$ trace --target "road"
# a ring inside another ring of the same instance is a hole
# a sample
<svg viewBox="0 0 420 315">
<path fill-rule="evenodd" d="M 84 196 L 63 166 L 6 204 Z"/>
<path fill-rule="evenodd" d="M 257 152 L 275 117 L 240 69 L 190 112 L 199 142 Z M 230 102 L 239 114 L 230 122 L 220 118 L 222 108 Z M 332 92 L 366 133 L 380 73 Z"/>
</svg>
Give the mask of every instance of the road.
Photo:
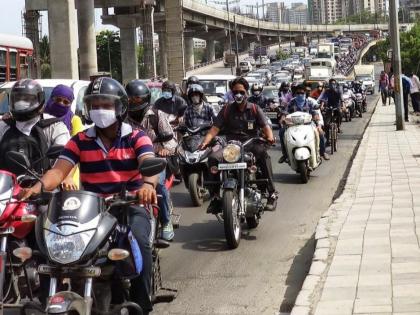
<svg viewBox="0 0 420 315">
<path fill-rule="evenodd" d="M 188 194 L 183 184 L 174 187 L 172 194 L 176 212 L 182 215 L 180 226 L 171 247 L 162 252 L 162 269 L 165 286 L 178 289 L 178 297 L 171 304 L 159 304 L 155 306 L 155 314 L 264 314 L 271 315 L 290 312 L 309 267 L 314 249 L 313 233 L 320 216 L 327 209 L 342 186 L 342 182 L 378 98 L 377 94 L 368 97 L 368 112 L 361 118 L 356 118 L 350 123 L 343 123 L 343 132 L 339 135 L 338 152 L 314 171 L 308 184 L 304 185 L 300 183 L 299 176 L 286 164 L 277 164 L 281 151 L 277 147 L 270 151 L 273 164 L 276 187 L 279 192 L 279 200 L 276 212 L 265 212 L 258 228 L 251 231 L 244 229 L 240 246 L 235 250 L 228 250 L 225 243 L 223 227 L 214 216 L 206 214 L 207 204 L 199 208 L 193 207 Z"/>
</svg>

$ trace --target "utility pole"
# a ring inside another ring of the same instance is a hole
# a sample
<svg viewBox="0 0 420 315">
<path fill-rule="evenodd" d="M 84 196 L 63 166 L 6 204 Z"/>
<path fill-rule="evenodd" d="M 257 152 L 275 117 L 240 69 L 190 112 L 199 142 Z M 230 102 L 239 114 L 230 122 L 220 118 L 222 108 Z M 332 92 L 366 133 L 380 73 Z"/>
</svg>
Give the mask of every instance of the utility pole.
<svg viewBox="0 0 420 315">
<path fill-rule="evenodd" d="M 402 90 L 401 69 L 400 40 L 399 32 L 398 13 L 396 0 L 389 0 L 390 10 L 390 39 L 392 51 L 393 53 L 392 64 L 394 76 L 394 90 L 395 96 L 396 124 L 397 130 L 404 130 L 404 126 L 403 113 L 404 109 L 403 108 Z"/>
<path fill-rule="evenodd" d="M 279 53 L 280 55 L 281 49 L 281 43 L 280 28 L 280 12 L 278 12 L 278 39 Z"/>
<path fill-rule="evenodd" d="M 236 53 L 236 75 L 240 75 L 241 74 L 239 60 L 239 55 L 238 50 L 239 52 L 238 34 L 236 20 L 236 15 L 234 15 L 234 29 L 235 35 Z"/>
<path fill-rule="evenodd" d="M 292 54 L 292 43 L 291 30 L 290 17 L 290 13 L 289 16 L 289 21 L 288 19 L 289 25 L 289 44 L 290 54 Z"/>
<path fill-rule="evenodd" d="M 261 49 L 262 49 L 261 45 L 261 41 L 260 24 L 259 8 L 259 4 L 257 2 L 257 13 L 258 29 L 258 33 L 259 49 L 259 57 L 260 67 L 261 65 Z"/>
<path fill-rule="evenodd" d="M 230 17 L 229 4 L 229 0 L 226 0 L 226 5 L 228 17 L 228 27 L 229 45 L 229 50 L 231 56 L 232 54 L 232 41 L 231 34 Z M 233 67 L 231 63 L 231 73 L 233 76 Z"/>
</svg>

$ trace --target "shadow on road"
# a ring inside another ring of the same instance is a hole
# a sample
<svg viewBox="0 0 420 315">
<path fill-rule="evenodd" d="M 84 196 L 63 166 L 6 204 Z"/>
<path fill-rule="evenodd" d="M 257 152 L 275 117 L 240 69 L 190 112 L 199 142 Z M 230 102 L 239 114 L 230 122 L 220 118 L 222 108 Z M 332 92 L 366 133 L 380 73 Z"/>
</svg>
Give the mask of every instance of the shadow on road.
<svg viewBox="0 0 420 315">
<path fill-rule="evenodd" d="M 296 300 L 298 294 L 309 271 L 315 247 L 314 234 L 312 236 L 299 251 L 295 257 L 291 266 L 288 273 L 285 283 L 287 287 L 281 304 L 279 309 L 280 313 L 287 313 L 291 312 Z"/>
</svg>

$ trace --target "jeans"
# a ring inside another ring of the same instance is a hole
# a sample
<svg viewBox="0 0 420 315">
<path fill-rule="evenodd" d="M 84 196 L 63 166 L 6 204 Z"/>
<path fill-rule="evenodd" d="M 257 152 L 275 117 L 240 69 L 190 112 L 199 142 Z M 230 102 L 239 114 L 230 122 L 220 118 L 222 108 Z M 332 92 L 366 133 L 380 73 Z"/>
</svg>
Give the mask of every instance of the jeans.
<svg viewBox="0 0 420 315">
<path fill-rule="evenodd" d="M 152 257 L 152 246 L 154 239 L 154 232 L 152 228 L 155 224 L 147 209 L 137 206 L 131 206 L 129 210 L 130 215 L 128 220 L 131 230 L 139 245 L 143 260 L 143 270 L 139 276 L 131 280 L 131 286 L 130 295 L 132 301 L 140 305 L 146 314 L 152 310 L 153 308 L 151 301 L 149 297 L 151 293 L 151 286 L 152 266 L 153 262 Z"/>
<path fill-rule="evenodd" d="M 170 222 L 171 218 L 171 213 L 170 194 L 168 190 L 165 185 L 166 176 L 166 172 L 165 170 L 160 173 L 159 178 L 159 182 L 156 188 L 157 194 L 163 195 L 161 196 L 163 197 L 158 199 L 158 205 L 160 209 L 160 222 L 163 226 Z"/>
<path fill-rule="evenodd" d="M 319 133 L 320 146 L 319 150 L 320 148 L 320 154 L 322 157 L 325 153 L 326 149 L 326 143 L 325 134 L 323 134 Z"/>
<path fill-rule="evenodd" d="M 279 132 L 280 143 L 281 145 L 282 155 L 286 157 L 287 156 L 287 152 L 284 140 L 285 132 L 287 128 L 283 126 L 284 127 L 280 127 Z"/>
<path fill-rule="evenodd" d="M 404 117 L 405 121 L 408 121 L 409 120 L 408 116 L 409 112 L 408 105 L 408 97 L 409 93 L 408 92 L 404 92 L 402 93 L 403 95 L 403 99 L 404 113 Z"/>
<path fill-rule="evenodd" d="M 388 89 L 384 88 L 380 88 L 382 101 L 383 105 L 386 105 L 386 103 L 388 95 Z"/>
<path fill-rule="evenodd" d="M 414 112 L 419 112 L 420 108 L 420 92 L 416 92 L 416 93 L 411 94 L 412 105 Z"/>
</svg>

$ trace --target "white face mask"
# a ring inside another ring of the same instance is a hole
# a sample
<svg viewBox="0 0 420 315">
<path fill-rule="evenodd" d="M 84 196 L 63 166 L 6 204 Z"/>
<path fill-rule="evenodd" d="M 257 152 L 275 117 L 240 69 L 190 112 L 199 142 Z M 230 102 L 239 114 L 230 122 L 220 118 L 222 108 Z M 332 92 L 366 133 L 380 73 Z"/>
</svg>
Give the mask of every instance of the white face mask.
<svg viewBox="0 0 420 315">
<path fill-rule="evenodd" d="M 39 121 L 40 117 L 38 116 L 35 117 L 27 121 L 16 121 L 16 127 L 19 131 L 28 136 L 29 136 L 34 125 Z"/>
<path fill-rule="evenodd" d="M 16 101 L 14 104 L 14 108 L 17 110 L 25 110 L 29 108 L 31 104 L 29 104 L 31 103 L 24 100 L 19 100 L 21 101 Z"/>
<path fill-rule="evenodd" d="M 106 128 L 110 126 L 116 122 L 117 120 L 115 112 L 115 110 L 110 110 L 100 109 L 98 110 L 90 110 L 89 112 L 90 118 L 93 122 L 98 128 Z"/>
</svg>

